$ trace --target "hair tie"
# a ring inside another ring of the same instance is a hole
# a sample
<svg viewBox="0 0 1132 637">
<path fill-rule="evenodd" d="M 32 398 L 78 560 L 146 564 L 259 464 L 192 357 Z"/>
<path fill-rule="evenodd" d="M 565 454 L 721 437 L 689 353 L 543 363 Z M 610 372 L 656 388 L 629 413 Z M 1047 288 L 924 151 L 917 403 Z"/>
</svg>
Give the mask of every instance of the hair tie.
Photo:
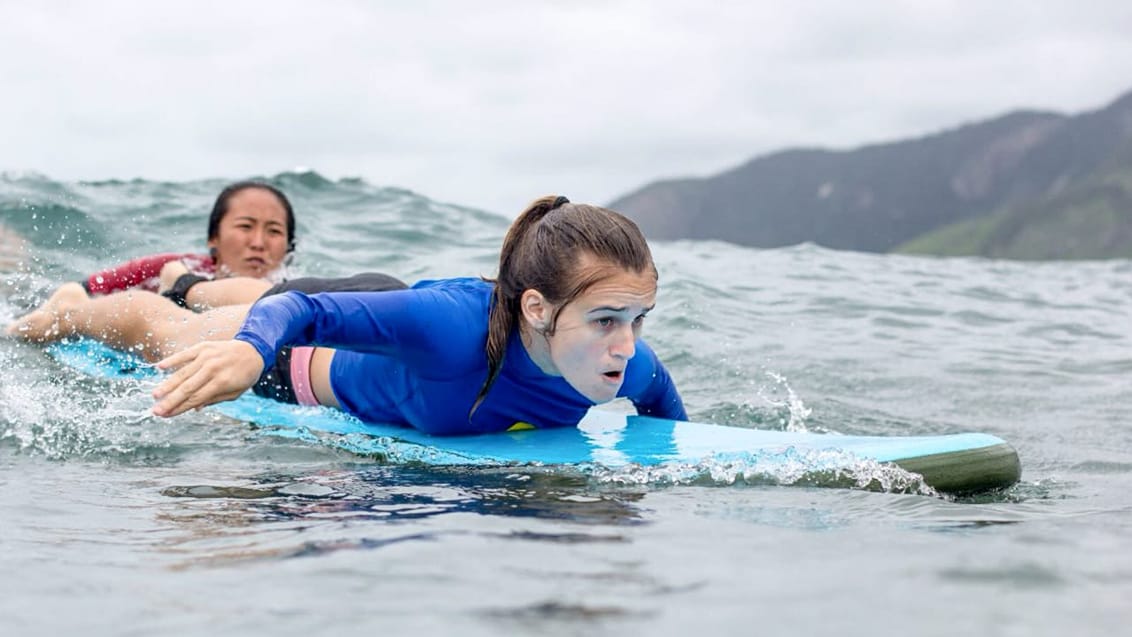
<svg viewBox="0 0 1132 637">
<path fill-rule="evenodd" d="M 551 206 L 551 210 L 555 209 L 566 203 L 570 203 L 569 199 L 564 196 L 558 196 L 554 201 Z"/>
</svg>

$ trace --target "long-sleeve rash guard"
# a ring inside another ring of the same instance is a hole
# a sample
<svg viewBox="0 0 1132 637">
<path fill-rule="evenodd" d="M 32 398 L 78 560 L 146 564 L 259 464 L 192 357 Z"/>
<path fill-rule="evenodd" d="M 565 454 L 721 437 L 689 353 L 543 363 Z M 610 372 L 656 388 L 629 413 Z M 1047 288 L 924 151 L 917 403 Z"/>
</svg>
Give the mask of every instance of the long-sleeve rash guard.
<svg viewBox="0 0 1132 637">
<path fill-rule="evenodd" d="M 192 273 L 210 278 L 215 275 L 215 267 L 212 260 L 208 255 L 198 254 L 163 253 L 137 258 L 93 274 L 81 282 L 89 294 L 105 294 L 135 288 L 156 292 L 159 285 L 159 277 L 161 270 L 166 263 L 176 260 L 182 260 Z"/>
<path fill-rule="evenodd" d="M 464 434 L 503 431 L 518 425 L 557 427 L 577 425 L 594 402 L 580 394 L 561 377 L 546 374 L 531 360 L 516 332 L 509 339 L 499 377 L 469 420 L 469 412 L 487 376 L 485 345 L 493 285 L 475 278 L 418 282 L 412 289 L 370 293 L 334 293 L 307 295 L 293 292 L 265 298 L 254 305 L 236 338 L 254 346 L 268 366 L 274 364 L 277 350 L 285 345 L 317 345 L 337 348 L 330 367 L 330 385 L 342 409 L 364 421 L 403 424 L 434 434 Z M 637 340 L 635 356 L 629 360 L 618 396 L 630 399 L 641 414 L 686 421 L 684 405 L 667 371 L 644 341 Z"/>
</svg>

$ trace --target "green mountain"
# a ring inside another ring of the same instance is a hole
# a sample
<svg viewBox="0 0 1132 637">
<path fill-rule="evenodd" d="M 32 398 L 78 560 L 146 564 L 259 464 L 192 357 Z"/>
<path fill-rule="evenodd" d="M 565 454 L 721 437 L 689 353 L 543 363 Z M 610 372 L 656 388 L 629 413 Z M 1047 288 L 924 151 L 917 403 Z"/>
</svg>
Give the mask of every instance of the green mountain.
<svg viewBox="0 0 1132 637">
<path fill-rule="evenodd" d="M 1045 112 L 1021 111 L 920 138 L 841 151 L 801 148 L 762 156 L 714 177 L 658 181 L 609 204 L 636 220 L 648 237 L 659 239 L 718 239 L 759 247 L 776 247 L 806 242 L 848 250 L 1038 259 L 1132 257 L 1132 96 L 1131 92 L 1102 109 L 1073 116 Z"/>
</svg>

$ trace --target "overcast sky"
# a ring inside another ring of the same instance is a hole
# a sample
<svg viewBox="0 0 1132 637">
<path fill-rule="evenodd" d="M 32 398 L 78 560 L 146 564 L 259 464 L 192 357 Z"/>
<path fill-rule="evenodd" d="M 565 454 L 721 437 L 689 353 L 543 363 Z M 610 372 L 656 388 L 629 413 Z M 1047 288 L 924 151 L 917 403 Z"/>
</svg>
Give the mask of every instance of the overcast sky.
<svg viewBox="0 0 1132 637">
<path fill-rule="evenodd" d="M 0 171 L 37 171 L 60 180 L 144 177 L 150 179 L 238 178 L 306 167 L 333 178 L 357 175 L 376 185 L 406 187 L 432 198 L 512 215 L 540 193 L 560 192 L 577 201 L 604 203 L 658 178 L 709 175 L 768 152 L 800 145 L 844 148 L 920 135 L 1024 107 L 1074 113 L 1098 108 L 1132 88 L 1132 1 L 1028 1 L 684 2 L 664 0 L 295 2 L 283 0 L 36 2 L 0 0 Z"/>
</svg>

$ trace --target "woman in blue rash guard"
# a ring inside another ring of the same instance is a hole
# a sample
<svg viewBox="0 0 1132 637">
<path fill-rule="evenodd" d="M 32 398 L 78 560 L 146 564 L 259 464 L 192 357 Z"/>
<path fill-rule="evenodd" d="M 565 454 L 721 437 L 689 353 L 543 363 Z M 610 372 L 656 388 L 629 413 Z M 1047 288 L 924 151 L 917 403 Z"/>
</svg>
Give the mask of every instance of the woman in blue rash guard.
<svg viewBox="0 0 1132 637">
<path fill-rule="evenodd" d="M 169 416 L 239 396 L 275 364 L 281 347 L 315 345 L 310 351 L 294 348 L 288 376 L 297 402 L 335 406 L 365 421 L 404 424 L 432 434 L 465 434 L 507 430 L 512 428 L 575 426 L 591 406 L 626 396 L 642 414 L 686 420 L 683 403 L 666 369 L 639 335 L 646 315 L 656 304 L 657 272 L 645 239 L 632 221 L 612 211 L 551 196 L 534 201 L 512 224 L 502 246 L 497 280 L 455 279 L 421 282 L 409 289 L 380 292 L 304 294 L 293 292 L 265 297 L 252 306 L 234 339 L 199 343 L 163 359 L 157 366 L 174 372 L 154 390 L 156 416 Z"/>
</svg>

